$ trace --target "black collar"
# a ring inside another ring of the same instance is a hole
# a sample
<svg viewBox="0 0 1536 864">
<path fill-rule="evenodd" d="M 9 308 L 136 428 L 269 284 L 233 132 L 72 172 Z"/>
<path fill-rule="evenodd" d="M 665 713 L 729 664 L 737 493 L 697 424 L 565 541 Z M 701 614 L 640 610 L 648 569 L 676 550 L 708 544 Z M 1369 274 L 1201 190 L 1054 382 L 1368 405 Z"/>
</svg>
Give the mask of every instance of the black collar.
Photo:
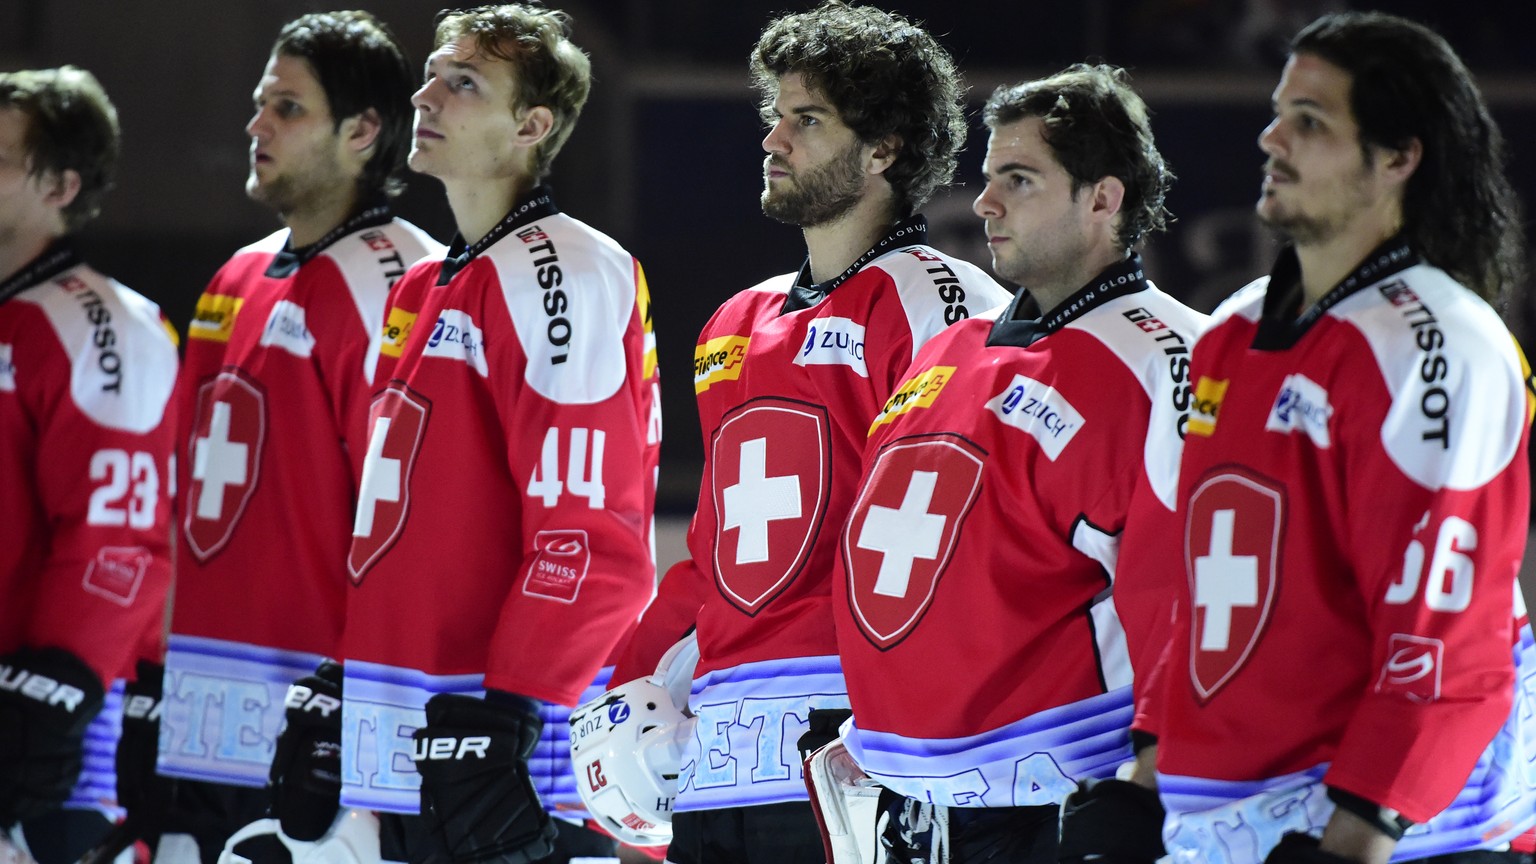
<svg viewBox="0 0 1536 864">
<path fill-rule="evenodd" d="M 1141 258 L 1135 253 L 1103 270 L 1091 281 L 1049 311 L 1036 315 L 1037 305 L 1024 289 L 1017 290 L 1013 300 L 993 325 L 986 344 L 990 346 L 1007 346 L 1026 347 L 1056 332 L 1095 308 L 1113 299 L 1148 289 Z"/>
<path fill-rule="evenodd" d="M 493 244 L 516 229 L 541 218 L 555 215 L 560 212 L 554 201 L 549 187 L 540 185 L 533 188 L 526 197 L 511 209 L 507 215 L 484 236 L 473 244 L 467 244 L 461 233 L 456 233 L 450 246 L 436 284 L 445 285 L 461 270 Z"/>
<path fill-rule="evenodd" d="M 4 303 L 22 291 L 40 283 L 78 265 L 81 260 L 69 237 L 60 237 L 49 245 L 44 251 L 14 274 L 0 282 L 0 304 Z"/>
<path fill-rule="evenodd" d="M 918 213 L 894 224 L 885 236 L 861 255 L 841 274 L 819 285 L 812 282 L 810 258 L 805 260 L 779 314 L 786 314 L 817 305 L 833 290 L 854 275 L 872 260 L 892 250 L 924 243 L 926 239 L 927 225 L 925 217 Z"/>
<path fill-rule="evenodd" d="M 366 206 L 329 232 L 316 242 L 303 247 L 293 248 L 291 234 L 264 272 L 268 278 L 288 278 L 301 267 L 343 238 L 364 228 L 381 226 L 393 220 L 393 214 L 387 202 L 377 201 Z"/>
<path fill-rule="evenodd" d="M 1385 241 L 1365 257 L 1359 266 L 1304 312 L 1300 310 L 1303 300 L 1299 259 L 1293 246 L 1289 245 L 1282 249 L 1272 269 L 1264 300 L 1261 319 L 1252 347 L 1257 350 L 1284 350 L 1296 344 L 1330 309 L 1355 293 L 1391 275 L 1419 264 L 1422 259 L 1401 234 Z"/>
</svg>

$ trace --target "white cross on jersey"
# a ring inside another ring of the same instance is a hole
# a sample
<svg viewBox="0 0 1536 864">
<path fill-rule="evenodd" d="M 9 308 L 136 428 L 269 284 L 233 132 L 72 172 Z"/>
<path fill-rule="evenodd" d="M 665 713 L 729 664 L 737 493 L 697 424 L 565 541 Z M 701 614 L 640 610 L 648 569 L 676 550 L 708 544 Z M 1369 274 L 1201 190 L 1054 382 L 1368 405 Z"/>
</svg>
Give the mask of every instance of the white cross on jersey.
<svg viewBox="0 0 1536 864">
<path fill-rule="evenodd" d="M 899 598 L 906 596 L 915 559 L 933 560 L 938 556 L 947 517 L 929 512 L 938 476 L 936 472 L 914 471 L 899 510 L 872 504 L 869 508 L 856 546 L 882 554 L 881 566 L 873 590 L 875 594 Z"/>
<path fill-rule="evenodd" d="M 244 485 L 247 481 L 247 461 L 249 446 L 229 439 L 231 407 L 228 402 L 218 401 L 213 404 L 208 436 L 195 440 L 191 477 L 203 483 L 195 510 L 196 518 L 215 521 L 221 519 L 225 487 Z"/>
<path fill-rule="evenodd" d="M 1227 651 L 1229 646 L 1232 610 L 1236 607 L 1255 607 L 1259 600 L 1258 559 L 1254 556 L 1235 556 L 1232 552 L 1236 511 L 1228 509 L 1213 512 L 1209 554 L 1195 558 L 1195 606 L 1206 610 L 1199 649 L 1209 651 Z"/>
<path fill-rule="evenodd" d="M 802 515 L 799 475 L 766 477 L 766 438 L 757 438 L 743 442 L 741 447 L 738 483 L 723 490 L 724 518 L 722 530 L 739 529 L 736 554 L 736 564 L 759 563 L 769 561 L 768 526 L 771 521 L 798 518 Z"/>
<path fill-rule="evenodd" d="M 353 533 L 354 537 L 369 537 L 372 533 L 376 506 L 380 501 L 395 502 L 400 501 L 401 473 L 401 460 L 384 456 L 382 451 L 391 425 L 391 417 L 378 417 L 368 441 L 368 446 L 364 461 Z"/>
</svg>

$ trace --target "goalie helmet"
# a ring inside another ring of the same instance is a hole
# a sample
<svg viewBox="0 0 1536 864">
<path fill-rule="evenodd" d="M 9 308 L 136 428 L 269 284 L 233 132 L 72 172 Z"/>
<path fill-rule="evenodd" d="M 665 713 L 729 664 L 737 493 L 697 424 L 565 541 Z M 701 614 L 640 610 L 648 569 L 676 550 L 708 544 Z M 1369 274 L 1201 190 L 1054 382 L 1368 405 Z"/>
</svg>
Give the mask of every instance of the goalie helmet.
<svg viewBox="0 0 1536 864">
<path fill-rule="evenodd" d="M 671 821 L 683 750 L 693 731 L 695 719 L 687 715 L 667 687 L 669 666 L 677 670 L 681 664 L 673 662 L 679 652 L 677 646 L 666 655 L 656 675 L 628 682 L 577 708 L 571 715 L 571 749 L 578 789 L 586 806 L 598 823 L 621 841 L 640 846 L 663 845 L 672 839 Z M 690 638 L 691 659 L 683 649 L 685 661 L 698 658 Z M 691 678 L 691 668 L 678 671 Z"/>
</svg>

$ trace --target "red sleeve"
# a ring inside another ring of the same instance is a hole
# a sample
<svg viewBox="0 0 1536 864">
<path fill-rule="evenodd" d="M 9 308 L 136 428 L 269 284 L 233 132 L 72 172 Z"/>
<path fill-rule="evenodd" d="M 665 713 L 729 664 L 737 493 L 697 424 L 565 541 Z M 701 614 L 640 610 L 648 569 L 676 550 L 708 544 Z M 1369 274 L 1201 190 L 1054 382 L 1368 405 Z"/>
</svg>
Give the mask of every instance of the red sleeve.
<svg viewBox="0 0 1536 864">
<path fill-rule="evenodd" d="M 573 706 L 650 597 L 655 576 L 648 540 L 653 511 L 652 482 L 646 465 L 651 383 L 644 376 L 645 338 L 638 301 L 638 267 L 627 294 L 628 325 L 621 330 L 626 372 L 616 392 L 595 401 L 559 400 L 537 390 L 529 381 L 551 357 L 537 354 L 524 362 L 534 366 L 519 388 L 501 387 L 497 410 L 507 434 L 507 458 L 514 484 L 524 491 L 521 526 L 523 556 L 513 588 L 504 603 L 492 643 L 485 686 Z M 576 367 L 580 359 L 555 361 L 550 367 Z M 596 284 L 588 297 L 610 289 Z"/>
<path fill-rule="evenodd" d="M 1450 402 L 1476 421 L 1447 424 L 1441 441 L 1411 387 L 1383 414 L 1365 412 L 1358 426 L 1345 426 L 1340 436 L 1355 450 L 1351 487 L 1370 491 L 1344 525 L 1353 579 L 1366 606 L 1372 649 L 1368 686 L 1348 723 L 1325 782 L 1423 822 L 1445 808 L 1461 790 L 1481 754 L 1508 717 L 1513 697 L 1516 576 L 1527 536 L 1529 397 L 1516 370 L 1499 368 L 1508 356 L 1491 345 L 1452 358 L 1448 366 L 1461 372 L 1438 381 Z M 1490 463 L 1507 457 L 1501 468 Z"/>
<path fill-rule="evenodd" d="M 72 367 L 88 358 L 71 356 L 46 322 L 39 321 L 33 357 L 36 373 L 27 386 L 34 396 L 35 456 L 31 462 L 46 546 L 33 581 L 36 589 L 24 622 L 23 644 L 61 647 L 81 658 L 109 687 L 114 678 L 130 675 L 137 658 L 158 659 L 163 649 L 166 598 L 170 580 L 170 498 L 174 419 L 170 396 L 176 369 L 175 350 L 163 320 L 155 313 L 152 321 L 124 315 L 119 305 L 112 335 L 122 375 L 100 385 L 115 387 L 123 400 L 149 400 L 127 410 L 130 420 L 109 406 L 84 411 L 75 395 L 92 386 L 89 368 L 72 381 Z"/>
<path fill-rule="evenodd" d="M 697 613 L 703 601 L 703 592 L 708 586 L 690 558 L 675 563 L 661 580 L 656 596 L 643 614 L 640 622 L 620 651 L 611 680 L 615 686 L 653 674 L 664 653 L 685 636 L 696 623 Z"/>
</svg>

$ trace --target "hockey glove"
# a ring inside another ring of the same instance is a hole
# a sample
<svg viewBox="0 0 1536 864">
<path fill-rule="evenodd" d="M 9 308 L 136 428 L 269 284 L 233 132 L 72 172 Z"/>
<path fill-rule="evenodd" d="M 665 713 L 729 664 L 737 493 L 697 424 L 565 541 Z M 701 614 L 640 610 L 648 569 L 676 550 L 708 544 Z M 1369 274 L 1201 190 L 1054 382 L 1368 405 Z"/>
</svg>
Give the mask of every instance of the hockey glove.
<svg viewBox="0 0 1536 864">
<path fill-rule="evenodd" d="M 284 834 L 297 840 L 316 841 L 329 829 L 339 809 L 343 668 L 338 664 L 326 659 L 313 674 L 300 679 L 289 687 L 285 701 L 286 726 L 279 735 L 269 776 L 272 814 L 278 819 Z"/>
<path fill-rule="evenodd" d="M 163 688 L 163 666 L 140 659 L 136 667 L 136 680 L 126 684 L 123 700 L 122 731 L 115 756 L 118 803 L 129 812 L 127 820 L 136 826 L 141 837 L 157 836 L 165 831 L 172 799 L 173 781 L 157 775 L 156 768 Z"/>
<path fill-rule="evenodd" d="M 811 709 L 808 718 L 808 729 L 798 740 L 797 745 L 802 761 L 824 746 L 839 738 L 840 725 L 852 715 L 851 709 Z"/>
<path fill-rule="evenodd" d="M 1161 832 L 1165 813 L 1156 791 L 1130 782 L 1116 779 L 1080 781 L 1078 788 L 1065 799 L 1062 806 L 1058 860 L 1064 864 L 1095 862 L 1102 864 L 1150 864 L 1165 855 Z"/>
<path fill-rule="evenodd" d="M 22 648 L 0 658 L 0 827 L 47 814 L 68 799 L 83 766 L 83 743 L 86 729 L 103 705 L 104 688 L 94 672 L 70 652 L 57 648 Z"/>
<path fill-rule="evenodd" d="M 496 862 L 500 864 L 524 864 L 552 854 L 557 829 L 539 801 L 526 764 L 540 738 L 542 723 L 537 714 L 463 695 L 438 694 L 426 706 L 427 726 L 414 732 L 413 759 L 421 776 L 421 814 L 431 832 L 455 862 Z"/>
<path fill-rule="evenodd" d="M 1319 839 L 1303 833 L 1290 832 L 1285 834 L 1279 844 L 1273 848 L 1265 859 L 1265 864 L 1354 864 L 1353 860 L 1319 849 Z"/>
</svg>

